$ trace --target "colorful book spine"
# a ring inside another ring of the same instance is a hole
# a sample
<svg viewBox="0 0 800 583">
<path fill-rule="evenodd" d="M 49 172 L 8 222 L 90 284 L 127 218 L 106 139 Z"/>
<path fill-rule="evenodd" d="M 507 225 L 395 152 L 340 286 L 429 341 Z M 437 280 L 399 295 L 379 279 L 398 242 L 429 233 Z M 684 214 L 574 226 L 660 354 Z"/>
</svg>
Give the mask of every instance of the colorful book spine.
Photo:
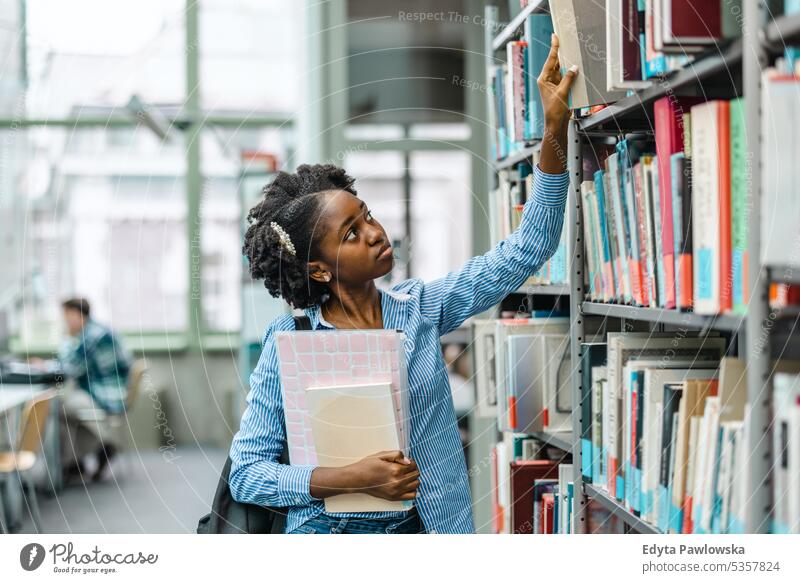
<svg viewBox="0 0 800 583">
<path fill-rule="evenodd" d="M 673 226 L 674 236 L 675 292 L 676 308 L 681 309 L 691 309 L 693 289 L 692 280 L 691 212 L 691 175 L 690 162 L 682 151 L 671 156 Z"/>
<path fill-rule="evenodd" d="M 662 227 L 661 231 L 664 275 L 664 295 L 663 307 L 672 308 L 676 307 L 675 282 L 674 232 L 672 202 L 673 192 L 672 183 L 671 160 L 672 155 L 684 149 L 683 113 L 699 102 L 700 98 L 679 98 L 669 96 L 657 100 L 654 105 L 656 153 L 658 158 L 659 194 Z"/>
<path fill-rule="evenodd" d="M 648 262 L 647 258 L 648 250 L 648 245 L 646 213 L 644 196 L 643 177 L 643 167 L 641 162 L 637 162 L 633 169 L 633 180 L 635 201 L 634 204 L 636 211 L 636 225 L 638 244 L 638 272 L 641 279 L 640 298 L 642 306 L 650 306 L 650 300 Z"/>
<path fill-rule="evenodd" d="M 749 181 L 748 170 L 749 172 L 743 97 L 730 102 L 729 108 L 730 118 L 730 164 L 731 216 L 732 228 L 731 233 L 732 255 L 731 261 L 732 277 L 732 308 L 734 313 L 744 314 L 748 303 L 748 234 L 747 211 L 747 186 Z"/>
<path fill-rule="evenodd" d="M 549 54 L 549 43 L 553 30 L 552 17 L 548 14 L 532 14 L 526 20 L 524 26 L 524 34 L 527 44 L 527 93 L 528 103 L 527 110 L 528 118 L 527 129 L 525 137 L 529 140 L 542 138 L 544 129 L 544 116 L 541 99 L 537 82 L 537 78 Z"/>
<path fill-rule="evenodd" d="M 510 109 L 510 119 L 511 123 L 510 130 L 512 142 L 517 143 L 525 142 L 526 109 L 528 105 L 526 99 L 526 69 L 525 64 L 527 52 L 527 43 L 523 41 L 513 41 L 506 44 L 507 61 L 509 68 L 509 76 L 507 90 L 509 94 L 507 98 Z"/>
<path fill-rule="evenodd" d="M 608 235 L 607 218 L 607 213 L 605 207 L 605 192 L 603 176 L 603 172 L 598 170 L 594 175 L 595 191 L 597 198 L 597 205 L 601 231 L 600 231 L 602 242 L 603 278 L 604 296 L 609 299 L 615 295 L 615 283 L 613 273 L 611 251 L 611 247 Z"/>
</svg>

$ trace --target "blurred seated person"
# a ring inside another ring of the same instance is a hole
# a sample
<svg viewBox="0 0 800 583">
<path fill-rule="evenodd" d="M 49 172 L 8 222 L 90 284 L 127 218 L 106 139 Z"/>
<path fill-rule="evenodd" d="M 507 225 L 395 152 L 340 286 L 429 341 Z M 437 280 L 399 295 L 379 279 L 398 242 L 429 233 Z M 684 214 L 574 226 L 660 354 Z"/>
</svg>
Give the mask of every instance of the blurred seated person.
<svg viewBox="0 0 800 583">
<path fill-rule="evenodd" d="M 131 358 L 121 341 L 110 329 L 90 318 L 90 303 L 84 298 L 72 298 L 63 302 L 62 307 L 68 336 L 60 349 L 58 358 L 67 380 L 65 393 L 62 398 L 63 414 L 61 447 L 63 464 L 68 476 L 78 474 L 83 478 L 91 455 L 96 456 L 97 468 L 91 479 L 99 480 L 103 472 L 117 452 L 117 446 L 112 442 L 104 420 L 106 413 L 115 414 L 124 412 Z"/>
</svg>

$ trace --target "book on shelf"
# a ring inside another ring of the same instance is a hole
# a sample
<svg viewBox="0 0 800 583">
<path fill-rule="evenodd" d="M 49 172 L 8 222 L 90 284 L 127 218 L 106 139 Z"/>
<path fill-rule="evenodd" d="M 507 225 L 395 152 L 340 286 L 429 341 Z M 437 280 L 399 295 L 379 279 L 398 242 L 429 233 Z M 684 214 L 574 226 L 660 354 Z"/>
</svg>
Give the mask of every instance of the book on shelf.
<svg viewBox="0 0 800 583">
<path fill-rule="evenodd" d="M 624 368 L 630 360 L 659 357 L 668 351 L 672 354 L 671 359 L 678 359 L 682 356 L 693 359 L 695 363 L 717 360 L 723 355 L 725 346 L 724 339 L 716 338 L 678 337 L 672 334 L 656 333 L 607 333 L 608 355 L 608 397 L 605 401 L 604 409 L 607 413 L 603 423 L 604 447 L 608 453 L 606 463 L 606 483 L 609 493 L 621 500 L 624 499 L 626 477 L 623 464 L 623 437 L 630 421 L 623 416 L 624 386 Z"/>
<path fill-rule="evenodd" d="M 489 77 L 492 100 L 490 115 L 494 126 L 493 155 L 495 159 L 501 160 L 522 149 L 527 144 L 542 138 L 544 127 L 544 113 L 537 83 L 537 79 L 549 53 L 551 35 L 553 31 L 552 20 L 549 14 L 531 14 L 525 18 L 522 39 L 509 41 L 505 46 L 506 63 L 491 66 Z"/>
<path fill-rule="evenodd" d="M 595 440 L 592 432 L 594 415 L 602 412 L 602 401 L 595 403 L 594 397 L 595 383 L 593 376 L 594 371 L 605 368 L 607 356 L 606 344 L 602 342 L 595 342 L 591 343 L 584 343 L 581 347 L 581 419 L 581 469 L 584 481 L 588 483 L 593 483 L 593 464 L 600 454 L 600 448 L 595 452 Z"/>
<path fill-rule="evenodd" d="M 732 309 L 731 278 L 731 231 L 730 166 L 730 124 L 729 101 L 713 100 L 692 107 L 692 196 L 694 259 L 694 311 L 701 314 L 712 314 L 723 313 Z"/>
<path fill-rule="evenodd" d="M 729 313 L 744 315 L 748 301 L 748 270 L 747 183 L 749 179 L 742 99 L 701 101 L 696 98 L 666 97 L 655 102 L 655 142 L 630 138 L 619 140 L 613 153 L 607 156 L 592 178 L 581 184 L 582 222 L 586 261 L 584 277 L 588 300 L 621 303 L 638 306 L 694 311 L 699 314 L 710 315 Z"/>
<path fill-rule="evenodd" d="M 527 43 L 527 69 L 526 73 L 527 87 L 527 123 L 524 138 L 529 141 L 542 139 L 544 128 L 544 112 L 537 82 L 538 76 L 543 67 L 549 53 L 551 36 L 553 32 L 552 20 L 549 14 L 531 14 L 526 19 L 524 25 L 524 38 Z"/>
<path fill-rule="evenodd" d="M 476 416 L 483 418 L 497 418 L 497 386 L 495 360 L 496 351 L 495 346 L 495 339 L 496 321 L 477 319 L 472 322 L 473 328 L 473 376 L 475 380 L 476 394 Z"/>
<path fill-rule="evenodd" d="M 684 123 L 683 113 L 689 111 L 691 107 L 701 101 L 701 98 L 682 97 L 678 98 L 671 96 L 659 99 L 654 103 L 655 133 L 655 141 L 659 180 L 658 187 L 662 223 L 661 234 L 662 258 L 664 266 L 664 286 L 665 295 L 663 308 L 672 308 L 676 306 L 676 293 L 675 275 L 676 265 L 673 216 L 673 182 L 672 155 L 684 152 Z M 680 195 L 676 202 L 680 203 Z"/>
<path fill-rule="evenodd" d="M 800 533 L 800 375 L 796 373 L 785 373 L 781 372 L 774 375 L 772 442 L 773 454 L 773 492 L 774 508 L 770 531 L 777 533 Z"/>
<path fill-rule="evenodd" d="M 536 479 L 533 484 L 533 534 L 553 534 L 552 508 L 554 504 L 553 495 L 555 487 L 558 483 L 558 479 Z"/>
<path fill-rule="evenodd" d="M 606 31 L 606 11 L 603 2 L 586 2 L 579 0 L 550 0 L 550 11 L 552 16 L 554 30 L 559 39 L 559 62 L 564 71 L 577 64 L 579 69 L 570 91 L 570 108 L 576 109 L 613 102 L 625 96 L 625 91 L 608 91 L 606 63 L 604 57 L 607 51 Z"/>
<path fill-rule="evenodd" d="M 542 450 L 529 446 L 535 442 L 530 436 L 503 431 L 503 439 L 492 447 L 492 468 L 493 532 L 498 533 L 528 534 L 537 532 L 536 528 L 543 528 L 547 532 L 553 532 L 545 525 L 558 522 L 552 513 L 557 507 L 552 505 L 549 514 L 542 504 L 542 498 L 554 493 L 554 488 L 558 483 L 560 459 L 550 459 L 543 455 Z M 541 522 L 537 525 L 537 516 Z"/>
<path fill-rule="evenodd" d="M 559 476 L 561 472 L 558 462 L 550 460 L 522 460 L 510 462 L 510 478 L 511 492 L 510 496 L 511 534 L 533 534 L 534 494 L 532 487 L 535 481 Z"/>
<path fill-rule="evenodd" d="M 616 90 L 639 89 L 649 86 L 650 82 L 644 80 L 642 75 L 641 44 L 644 37 L 644 10 L 640 10 L 639 0 L 606 0 L 606 35 L 608 46 L 608 56 L 606 60 L 607 90 L 612 91 Z"/>
<path fill-rule="evenodd" d="M 800 76 L 783 73 L 770 68 L 763 73 L 762 84 L 762 146 L 761 159 L 762 168 L 761 257 L 762 264 L 800 268 L 800 231 L 797 227 L 800 222 L 800 166 L 797 162 L 800 158 L 800 143 L 798 139 L 800 124 L 798 113 L 800 89 Z"/>
<path fill-rule="evenodd" d="M 513 169 L 499 172 L 498 188 L 491 192 L 489 198 L 490 233 L 492 246 L 505 239 L 519 226 L 525 203 L 532 197 L 533 180 L 532 165 L 526 161 Z M 525 285 L 535 285 L 564 284 L 568 282 L 569 263 L 567 253 L 567 228 L 562 228 L 558 246 L 553 256 L 525 281 Z"/>
<path fill-rule="evenodd" d="M 569 415 L 556 410 L 551 412 L 548 407 L 554 400 L 551 390 L 569 394 L 568 373 L 568 360 L 562 356 L 569 353 L 568 318 L 544 317 L 504 319 L 497 320 L 495 335 L 495 360 L 497 384 L 498 428 L 502 431 L 515 431 L 528 434 L 561 426 L 564 418 L 569 422 Z M 561 382 L 555 383 L 560 376 Z"/>
<path fill-rule="evenodd" d="M 605 447 L 608 437 L 616 437 L 620 446 L 609 442 L 608 476 L 604 479 L 597 467 L 590 468 L 593 484 L 619 501 L 625 509 L 662 532 L 685 533 L 735 533 L 743 531 L 748 506 L 753 502 L 748 499 L 748 412 L 745 362 L 733 357 L 723 356 L 724 340 L 719 338 L 696 338 L 676 351 L 660 337 L 656 339 L 661 347 L 633 348 L 630 344 L 620 350 L 620 335 L 608 335 L 608 365 L 592 366 L 593 391 L 603 391 L 603 397 L 614 400 L 616 391 L 604 391 L 603 383 L 619 382 L 622 405 L 619 409 L 602 404 L 611 414 L 592 417 L 592 424 L 600 424 L 599 432 Z M 777 374 L 775 384 L 785 383 L 788 393 L 779 393 L 775 403 L 774 464 L 787 464 L 787 470 L 774 485 L 786 496 L 786 506 L 775 508 L 775 532 L 785 532 L 784 524 L 800 523 L 799 500 L 791 501 L 790 491 L 794 459 L 800 462 L 800 447 L 792 449 L 792 431 L 800 432 L 800 427 L 790 425 L 800 420 L 800 385 L 796 376 Z M 602 463 L 595 454 L 591 465 Z M 621 372 L 621 377 L 612 376 L 615 369 Z M 612 460 L 616 451 L 619 460 Z M 706 347 L 696 344 L 705 341 Z M 780 457 L 785 448 L 788 454 Z M 640 343 L 648 340 L 640 336 Z"/>
</svg>

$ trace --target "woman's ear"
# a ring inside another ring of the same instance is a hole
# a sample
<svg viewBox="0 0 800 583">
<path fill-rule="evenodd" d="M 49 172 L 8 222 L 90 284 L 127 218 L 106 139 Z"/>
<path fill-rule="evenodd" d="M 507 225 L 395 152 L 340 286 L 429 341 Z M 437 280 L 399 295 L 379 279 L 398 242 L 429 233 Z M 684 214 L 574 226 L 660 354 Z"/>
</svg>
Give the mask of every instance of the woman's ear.
<svg viewBox="0 0 800 583">
<path fill-rule="evenodd" d="M 331 271 L 325 268 L 325 267 L 320 261 L 309 262 L 309 274 L 311 278 L 320 283 L 329 283 L 332 278 Z"/>
</svg>

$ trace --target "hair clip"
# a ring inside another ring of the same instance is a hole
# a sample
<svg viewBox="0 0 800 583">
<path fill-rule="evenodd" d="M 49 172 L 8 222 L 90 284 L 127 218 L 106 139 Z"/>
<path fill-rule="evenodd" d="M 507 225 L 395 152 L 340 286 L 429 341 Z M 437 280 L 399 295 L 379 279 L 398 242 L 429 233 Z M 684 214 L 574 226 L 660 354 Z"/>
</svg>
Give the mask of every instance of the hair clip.
<svg viewBox="0 0 800 583">
<path fill-rule="evenodd" d="M 296 251 L 294 246 L 287 232 L 276 222 L 272 221 L 270 224 L 271 228 L 278 234 L 281 244 L 291 255 L 296 255 Z"/>
</svg>

